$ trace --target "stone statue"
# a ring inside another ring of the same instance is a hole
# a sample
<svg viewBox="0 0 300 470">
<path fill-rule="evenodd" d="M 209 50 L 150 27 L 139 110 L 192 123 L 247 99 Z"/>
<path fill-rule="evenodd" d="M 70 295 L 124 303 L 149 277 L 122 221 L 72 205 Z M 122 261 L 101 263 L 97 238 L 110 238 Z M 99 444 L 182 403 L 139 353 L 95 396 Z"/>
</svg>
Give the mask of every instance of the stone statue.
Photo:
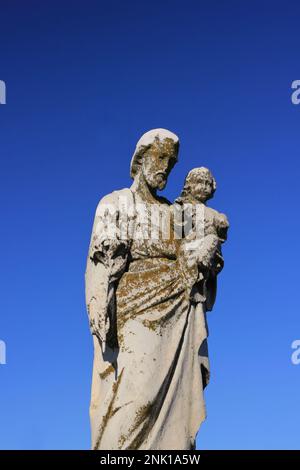
<svg viewBox="0 0 300 470">
<path fill-rule="evenodd" d="M 206 168 L 193 169 L 187 177 L 181 196 L 173 204 L 156 193 L 165 187 L 170 173 L 178 159 L 179 141 L 176 135 L 164 129 L 155 129 L 144 134 L 138 142 L 131 163 L 131 176 L 134 180 L 131 188 L 115 191 L 102 199 L 97 207 L 89 251 L 86 272 L 86 300 L 94 346 L 94 361 L 90 413 L 93 449 L 118 450 L 144 449 L 185 450 L 194 448 L 196 434 L 206 414 L 203 392 L 209 377 L 207 342 L 206 311 L 212 309 L 216 292 L 216 276 L 224 266 L 221 247 L 226 238 L 228 222 L 225 216 L 204 205 L 215 190 L 215 180 Z"/>
</svg>

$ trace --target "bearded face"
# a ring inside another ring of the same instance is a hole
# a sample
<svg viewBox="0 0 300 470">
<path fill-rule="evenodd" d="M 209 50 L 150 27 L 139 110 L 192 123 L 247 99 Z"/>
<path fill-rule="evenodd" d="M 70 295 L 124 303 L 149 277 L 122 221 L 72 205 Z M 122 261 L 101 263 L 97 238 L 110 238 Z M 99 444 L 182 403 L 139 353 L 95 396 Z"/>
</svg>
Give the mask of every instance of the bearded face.
<svg viewBox="0 0 300 470">
<path fill-rule="evenodd" d="M 177 161 L 177 156 L 178 150 L 176 145 L 172 139 L 167 138 L 162 141 L 155 141 L 147 151 L 144 156 L 142 163 L 142 173 L 149 187 L 154 190 L 161 190 L 165 188 L 170 172 Z"/>
</svg>

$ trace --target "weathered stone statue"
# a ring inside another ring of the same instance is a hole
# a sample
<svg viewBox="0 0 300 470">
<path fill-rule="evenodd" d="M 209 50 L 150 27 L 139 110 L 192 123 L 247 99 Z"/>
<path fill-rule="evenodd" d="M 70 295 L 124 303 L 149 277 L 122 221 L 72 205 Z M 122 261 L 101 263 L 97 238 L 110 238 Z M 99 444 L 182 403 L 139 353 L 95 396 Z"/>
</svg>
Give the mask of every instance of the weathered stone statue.
<svg viewBox="0 0 300 470">
<path fill-rule="evenodd" d="M 97 208 L 89 251 L 86 274 L 86 299 L 91 331 L 94 339 L 94 364 L 90 412 L 93 449 L 194 449 L 196 433 L 205 417 L 203 391 L 209 376 L 207 345 L 206 311 L 212 309 L 216 290 L 216 277 L 223 266 L 221 244 L 225 241 L 228 226 L 227 217 L 204 205 L 215 190 L 215 180 L 206 168 L 198 168 L 188 174 L 181 196 L 172 204 L 156 193 L 165 187 L 169 175 L 178 158 L 179 143 L 177 135 L 163 129 L 155 129 L 144 134 L 137 144 L 131 163 L 131 175 L 134 181 L 130 189 L 115 191 L 102 199 Z"/>
</svg>

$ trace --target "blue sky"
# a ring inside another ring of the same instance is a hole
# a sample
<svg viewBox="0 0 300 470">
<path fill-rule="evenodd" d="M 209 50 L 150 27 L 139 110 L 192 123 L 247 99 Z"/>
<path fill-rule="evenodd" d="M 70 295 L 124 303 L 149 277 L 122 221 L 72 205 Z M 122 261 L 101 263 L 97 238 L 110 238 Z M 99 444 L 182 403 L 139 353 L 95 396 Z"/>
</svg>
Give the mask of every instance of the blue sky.
<svg viewBox="0 0 300 470">
<path fill-rule="evenodd" d="M 130 185 L 129 162 L 136 142 L 142 133 L 154 127 L 166 127 L 180 136 L 181 144 L 179 162 L 171 175 L 164 195 L 173 199 L 179 194 L 186 174 L 193 166 L 209 166 L 217 179 L 218 187 L 212 206 L 227 213 L 231 223 L 229 239 L 224 251 L 226 264 L 220 279 L 217 303 L 209 318 L 210 335 L 209 342 L 212 377 L 206 395 L 208 418 L 198 434 L 198 449 L 281 449 L 299 448 L 299 418 L 300 367 L 291 364 L 291 342 L 300 338 L 299 257 L 299 141 L 300 107 L 291 103 L 291 82 L 300 78 L 299 45 L 299 1 L 163 1 L 41 1 L 2 0 L 0 8 L 0 77 L 7 85 L 7 105 L 0 105 L 1 205 L 1 253 L 0 338 L 7 344 L 7 365 L 0 365 L 0 449 L 87 449 L 90 445 L 88 412 L 92 363 L 92 345 L 84 304 L 84 275 L 86 255 L 95 208 L 99 199 L 110 191 Z"/>
</svg>

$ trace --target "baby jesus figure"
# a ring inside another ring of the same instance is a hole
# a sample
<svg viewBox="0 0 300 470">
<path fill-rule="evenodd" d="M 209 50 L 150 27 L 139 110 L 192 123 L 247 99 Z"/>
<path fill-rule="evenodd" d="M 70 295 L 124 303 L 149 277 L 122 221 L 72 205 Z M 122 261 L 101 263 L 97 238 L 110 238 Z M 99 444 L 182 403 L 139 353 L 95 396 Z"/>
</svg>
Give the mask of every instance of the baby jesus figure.
<svg viewBox="0 0 300 470">
<path fill-rule="evenodd" d="M 200 167 L 191 170 L 186 177 L 181 195 L 176 199 L 174 204 L 175 220 L 178 220 L 179 210 L 182 223 L 179 227 L 180 234 L 183 238 L 184 249 L 190 252 L 191 264 L 196 257 L 199 268 L 198 286 L 199 299 L 207 300 L 208 290 L 213 291 L 212 304 L 216 293 L 216 276 L 222 270 L 224 263 L 221 248 L 222 243 L 227 239 L 227 233 L 229 225 L 226 215 L 206 206 L 206 202 L 213 197 L 216 187 L 216 182 L 210 171 L 204 167 Z M 208 310 L 212 309 L 208 305 Z M 178 235 L 178 226 L 176 231 Z"/>
</svg>

